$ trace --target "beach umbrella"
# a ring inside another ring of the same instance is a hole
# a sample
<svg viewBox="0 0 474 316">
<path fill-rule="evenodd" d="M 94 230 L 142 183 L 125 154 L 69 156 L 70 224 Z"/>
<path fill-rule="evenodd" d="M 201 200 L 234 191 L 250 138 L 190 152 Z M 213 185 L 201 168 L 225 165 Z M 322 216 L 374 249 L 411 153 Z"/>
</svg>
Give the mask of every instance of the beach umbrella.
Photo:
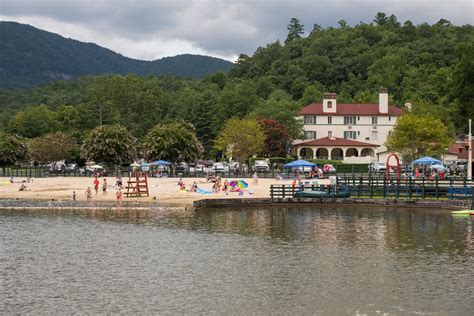
<svg viewBox="0 0 474 316">
<path fill-rule="evenodd" d="M 438 171 L 443 171 L 447 168 L 446 167 L 440 164 L 434 164 L 436 165 L 431 165 L 430 168 Z"/>
<path fill-rule="evenodd" d="M 159 160 L 155 161 L 149 164 L 152 165 L 172 165 L 172 163 L 167 161 L 162 160 Z"/>
<path fill-rule="evenodd" d="M 131 167 L 140 167 L 140 164 L 135 162 L 135 163 L 130 164 Z"/>
<path fill-rule="evenodd" d="M 439 160 L 435 159 L 431 157 L 423 157 L 413 161 L 412 164 L 429 165 L 440 165 L 443 163 Z"/>
<path fill-rule="evenodd" d="M 232 187 L 232 191 L 236 191 L 244 189 L 246 189 L 248 186 L 247 182 L 243 180 L 234 180 L 229 183 L 230 187 Z"/>
</svg>

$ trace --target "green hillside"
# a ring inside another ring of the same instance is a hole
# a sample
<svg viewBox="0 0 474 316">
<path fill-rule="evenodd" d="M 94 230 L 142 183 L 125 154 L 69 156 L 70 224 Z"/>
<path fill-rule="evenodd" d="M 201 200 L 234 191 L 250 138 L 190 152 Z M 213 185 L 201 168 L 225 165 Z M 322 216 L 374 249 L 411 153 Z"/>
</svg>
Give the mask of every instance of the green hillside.
<svg viewBox="0 0 474 316">
<path fill-rule="evenodd" d="M 340 27 L 323 29 L 318 26 L 304 39 L 300 31 L 294 32 L 290 24 L 289 39 L 284 43 L 275 42 L 257 50 L 253 56 L 240 56 L 238 63 L 229 73 L 217 72 L 201 79 L 189 78 L 124 75 L 87 76 L 67 81 L 56 81 L 28 90 L 0 91 L 0 129 L 30 138 L 57 131 L 72 133 L 80 142 L 91 129 L 101 124 L 122 124 L 139 139 L 157 124 L 179 121 L 192 122 L 200 139 L 209 155 L 216 136 L 226 121 L 232 117 L 273 119 L 284 125 L 293 139 L 299 136 L 299 122 L 294 118 L 302 107 L 312 102 L 320 102 L 323 92 L 337 92 L 339 102 L 377 102 L 379 87 L 388 87 L 392 104 L 402 106 L 406 103 L 412 103 L 414 113 L 440 118 L 452 133 L 466 132 L 467 118 L 474 118 L 474 31 L 472 26 L 455 26 L 444 20 L 432 25 L 424 24 L 414 25 L 410 22 L 398 23 L 395 18 L 378 15 L 372 24 L 362 23 L 352 27 L 340 20 Z M 122 65 L 123 56 L 116 55 L 117 65 Z"/>
<path fill-rule="evenodd" d="M 140 75 L 150 75 L 171 74 L 186 77 L 202 77 L 217 71 L 227 71 L 232 67 L 232 63 L 221 59 L 206 56 L 190 55 L 182 55 L 160 59 L 155 61 L 144 61 L 128 58 L 92 43 L 85 43 L 71 39 L 67 39 L 59 35 L 41 30 L 28 25 L 11 22 L 0 22 L 0 88 L 6 89 L 30 87 L 36 85 L 45 83 L 52 80 L 69 79 L 85 75 L 112 74 L 121 74 L 134 73 Z"/>
</svg>

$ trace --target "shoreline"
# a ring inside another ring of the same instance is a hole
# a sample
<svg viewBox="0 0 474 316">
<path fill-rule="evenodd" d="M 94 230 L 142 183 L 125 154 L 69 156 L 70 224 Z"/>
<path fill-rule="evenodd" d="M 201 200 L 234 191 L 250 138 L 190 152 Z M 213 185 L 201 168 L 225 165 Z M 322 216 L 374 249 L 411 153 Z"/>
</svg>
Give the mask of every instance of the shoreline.
<svg viewBox="0 0 474 316">
<path fill-rule="evenodd" d="M 200 200 L 208 198 L 217 199 L 237 199 L 244 198 L 249 199 L 270 198 L 270 185 L 275 184 L 291 185 L 292 180 L 277 180 L 270 178 L 259 179 L 258 184 L 253 184 L 253 179 L 245 178 L 222 178 L 222 181 L 243 180 L 247 182 L 248 188 L 244 190 L 242 196 L 237 192 L 222 192 L 207 194 L 179 190 L 178 182 L 180 178 L 148 178 L 149 197 L 137 197 L 129 198 L 125 196 L 126 189 L 122 189 L 122 204 L 129 203 L 153 203 L 153 205 L 168 206 L 192 207 L 194 202 Z M 15 178 L 14 183 L 10 183 L 10 178 L 0 177 L 0 199 L 43 201 L 73 202 L 73 191 L 76 191 L 76 202 L 86 202 L 85 190 L 89 187 L 93 190 L 93 177 L 66 177 L 34 178 L 32 182 L 26 183 L 27 177 Z M 116 202 L 115 193 L 117 189 L 115 185 L 116 177 L 106 177 L 108 194 L 93 193 L 92 200 L 86 203 Z M 188 189 L 195 181 L 200 189 L 211 191 L 213 183 L 207 182 L 205 178 L 182 178 Z M 19 187 L 24 183 L 27 187 L 27 191 L 19 191 Z M 329 179 L 320 179 L 321 184 L 329 183 Z M 123 176 L 122 180 L 125 185 L 129 178 Z M 101 188 L 104 178 L 99 178 Z"/>
</svg>

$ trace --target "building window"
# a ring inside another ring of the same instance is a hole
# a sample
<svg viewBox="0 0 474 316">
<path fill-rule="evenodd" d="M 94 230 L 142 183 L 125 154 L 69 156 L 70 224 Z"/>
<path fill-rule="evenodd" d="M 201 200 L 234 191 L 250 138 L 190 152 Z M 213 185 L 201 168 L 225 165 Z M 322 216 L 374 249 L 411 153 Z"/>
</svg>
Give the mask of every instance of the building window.
<svg viewBox="0 0 474 316">
<path fill-rule="evenodd" d="M 328 119 L 328 124 L 332 124 L 332 117 L 329 116 Z"/>
<path fill-rule="evenodd" d="M 315 125 L 316 123 L 316 116 L 314 115 L 305 115 L 304 118 L 304 124 L 307 125 Z"/>
<path fill-rule="evenodd" d="M 347 125 L 355 125 L 356 123 L 356 117 L 354 116 L 344 116 L 344 124 Z"/>
<path fill-rule="evenodd" d="M 327 108 L 330 109 L 332 108 L 332 101 L 328 101 L 327 104 Z"/>
<path fill-rule="evenodd" d="M 388 120 L 391 121 L 391 116 L 389 116 Z"/>
<path fill-rule="evenodd" d="M 305 139 L 309 139 L 308 140 L 312 139 L 316 139 L 316 131 L 305 131 Z"/>
<path fill-rule="evenodd" d="M 359 132 L 358 130 L 357 135 L 360 136 L 360 131 Z"/>
<path fill-rule="evenodd" d="M 377 125 L 378 123 L 378 117 L 372 117 L 372 125 Z"/>
<path fill-rule="evenodd" d="M 371 139 L 374 140 L 378 140 L 378 131 L 371 131 Z"/>
<path fill-rule="evenodd" d="M 328 137 L 331 138 L 332 136 L 332 131 L 328 131 Z"/>
<path fill-rule="evenodd" d="M 354 131 L 345 131 L 344 134 L 344 139 L 356 139 L 357 133 Z"/>
</svg>

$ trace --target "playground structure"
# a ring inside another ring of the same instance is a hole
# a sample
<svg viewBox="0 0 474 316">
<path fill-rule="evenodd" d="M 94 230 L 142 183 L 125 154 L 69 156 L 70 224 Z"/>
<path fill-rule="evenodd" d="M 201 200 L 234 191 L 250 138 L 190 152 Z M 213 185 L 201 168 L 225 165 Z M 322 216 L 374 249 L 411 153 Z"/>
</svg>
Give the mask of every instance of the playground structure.
<svg viewBox="0 0 474 316">
<path fill-rule="evenodd" d="M 129 174 L 129 178 L 127 182 L 127 187 L 126 185 L 127 192 L 125 192 L 126 197 L 140 197 L 144 196 L 148 197 L 149 195 L 148 183 L 147 176 L 147 172 L 138 171 L 134 171 Z"/>
<path fill-rule="evenodd" d="M 386 179 L 389 180 L 390 178 L 390 168 L 392 168 L 396 170 L 397 178 L 398 182 L 400 182 L 401 170 L 399 157 L 394 153 L 390 153 L 387 157 L 386 162 Z M 390 163 L 390 159 L 393 157 L 395 160 L 395 164 L 391 165 Z"/>
</svg>

